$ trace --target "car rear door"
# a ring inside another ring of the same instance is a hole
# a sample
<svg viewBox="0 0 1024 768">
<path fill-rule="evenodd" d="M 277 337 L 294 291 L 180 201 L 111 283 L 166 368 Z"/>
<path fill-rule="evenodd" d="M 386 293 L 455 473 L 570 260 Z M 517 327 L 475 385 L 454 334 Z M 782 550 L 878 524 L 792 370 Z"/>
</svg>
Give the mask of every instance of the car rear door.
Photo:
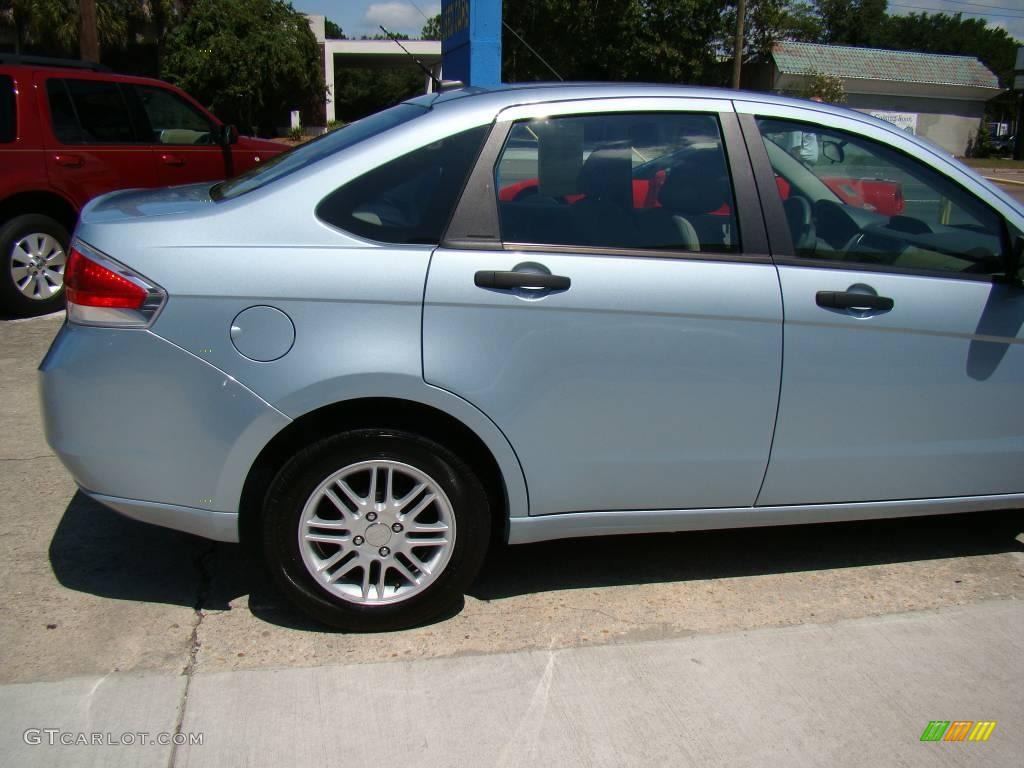
<svg viewBox="0 0 1024 768">
<path fill-rule="evenodd" d="M 1012 235 L 1022 226 L 1021 215 L 966 174 L 892 129 L 828 112 L 737 101 L 758 180 L 780 276 L 786 315 L 782 392 L 772 456 L 758 505 L 781 505 L 944 498 L 1024 492 L 1024 411 L 1019 406 L 1024 376 L 1024 290 L 1000 280 Z M 903 207 L 895 214 L 833 193 L 825 182 L 836 174 L 857 179 L 886 179 L 900 186 Z M 804 163 L 784 151 L 797 132 L 815 132 L 823 153 L 816 163 Z M 783 204 L 773 175 L 788 181 L 789 195 Z"/>
<path fill-rule="evenodd" d="M 763 478 L 775 421 L 781 361 L 781 297 L 737 123 L 728 101 L 693 99 L 617 99 L 523 106 L 504 111 L 482 152 L 441 246 L 433 253 L 424 294 L 423 359 L 425 380 L 471 401 L 504 432 L 519 457 L 527 481 L 531 515 L 590 510 L 636 510 L 752 506 Z M 632 187 L 635 167 L 665 157 L 674 194 L 650 209 Z"/>
<path fill-rule="evenodd" d="M 142 140 L 120 82 L 91 75 L 58 76 L 37 72 L 36 83 L 39 91 L 46 95 L 43 138 L 46 149 L 46 169 L 51 185 L 80 207 L 93 197 L 117 189 L 156 186 L 158 182 L 153 155 L 149 147 Z"/>
</svg>

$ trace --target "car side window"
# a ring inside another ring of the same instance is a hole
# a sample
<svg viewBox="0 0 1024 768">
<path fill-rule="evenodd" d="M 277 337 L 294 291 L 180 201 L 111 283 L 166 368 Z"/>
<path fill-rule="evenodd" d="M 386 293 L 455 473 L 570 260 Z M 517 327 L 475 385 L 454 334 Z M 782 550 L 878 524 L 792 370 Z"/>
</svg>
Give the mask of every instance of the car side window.
<svg viewBox="0 0 1024 768">
<path fill-rule="evenodd" d="M 12 78 L 8 76 L 0 76 L 0 143 L 6 143 L 13 142 L 16 137 L 15 97 Z"/>
<path fill-rule="evenodd" d="M 133 143 L 137 141 L 128 107 L 117 82 L 70 79 L 62 80 L 51 79 L 46 83 L 54 133 L 60 142 L 67 144 Z"/>
<path fill-rule="evenodd" d="M 929 166 L 881 143 L 853 134 L 821 126 L 776 119 L 758 118 L 758 125 L 771 163 L 797 257 L 926 272 L 990 275 L 1003 272 L 1005 241 L 1002 217 L 973 195 Z"/>
<path fill-rule="evenodd" d="M 207 145 L 212 143 L 213 126 L 207 118 L 176 94 L 161 88 L 150 86 L 132 86 L 139 98 L 149 122 L 152 142 L 168 145 Z"/>
<path fill-rule="evenodd" d="M 740 250 L 733 191 L 719 125 L 715 115 L 691 113 L 620 113 L 522 120 L 513 125 L 495 169 L 502 242 L 509 243 L 727 253 Z"/>
<path fill-rule="evenodd" d="M 405 244 L 438 244 L 470 170 L 490 126 L 479 126 L 450 136 L 392 160 L 351 181 L 328 195 L 317 207 L 316 214 L 324 222 L 364 238 L 383 242 Z"/>
</svg>

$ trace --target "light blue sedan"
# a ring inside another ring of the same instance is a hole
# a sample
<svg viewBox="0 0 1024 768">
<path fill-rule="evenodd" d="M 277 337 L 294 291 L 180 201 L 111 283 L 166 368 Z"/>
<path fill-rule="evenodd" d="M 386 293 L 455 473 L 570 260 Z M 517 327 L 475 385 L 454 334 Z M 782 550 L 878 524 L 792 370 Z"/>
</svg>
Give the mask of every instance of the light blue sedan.
<svg viewBox="0 0 1024 768">
<path fill-rule="evenodd" d="M 396 628 L 428 621 L 461 599 L 495 538 L 517 543 L 583 536 L 860 519 L 1024 507 L 1024 291 L 1020 282 L 1024 212 L 1014 201 L 935 147 L 868 115 L 822 104 L 748 93 L 663 86 L 563 85 L 456 91 L 414 99 L 329 134 L 236 179 L 216 184 L 108 194 L 87 206 L 77 227 L 66 275 L 68 318 L 39 369 L 47 438 L 85 494 L 130 517 L 224 541 L 252 540 L 294 604 L 323 622 L 355 631 Z"/>
</svg>

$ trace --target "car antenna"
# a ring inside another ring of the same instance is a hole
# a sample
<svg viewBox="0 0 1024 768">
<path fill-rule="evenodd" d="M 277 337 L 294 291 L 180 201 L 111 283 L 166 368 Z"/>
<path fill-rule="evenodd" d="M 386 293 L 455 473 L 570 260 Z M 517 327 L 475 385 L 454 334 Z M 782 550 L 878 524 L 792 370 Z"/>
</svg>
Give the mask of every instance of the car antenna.
<svg viewBox="0 0 1024 768">
<path fill-rule="evenodd" d="M 456 88 L 463 87 L 464 84 L 460 81 L 454 80 L 443 80 L 437 77 L 430 68 L 423 64 L 423 62 L 409 51 L 400 41 L 396 35 L 388 30 L 382 25 L 378 25 L 381 30 L 407 54 L 428 77 L 431 81 L 435 89 L 439 92 Z"/>
</svg>

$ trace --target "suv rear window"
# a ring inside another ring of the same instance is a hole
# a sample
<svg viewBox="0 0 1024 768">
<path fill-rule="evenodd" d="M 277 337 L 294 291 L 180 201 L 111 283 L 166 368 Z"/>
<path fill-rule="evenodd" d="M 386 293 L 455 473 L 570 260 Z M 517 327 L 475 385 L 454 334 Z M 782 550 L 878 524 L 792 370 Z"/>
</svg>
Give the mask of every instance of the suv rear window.
<svg viewBox="0 0 1024 768">
<path fill-rule="evenodd" d="M 96 80 L 52 79 L 47 81 L 47 90 L 54 133 L 58 140 L 65 144 L 112 144 L 133 143 L 137 141 L 128 107 L 118 83 Z"/>
<path fill-rule="evenodd" d="M 13 142 L 16 137 L 15 98 L 12 78 L 8 76 L 0 76 L 0 143 L 6 143 Z"/>
</svg>

